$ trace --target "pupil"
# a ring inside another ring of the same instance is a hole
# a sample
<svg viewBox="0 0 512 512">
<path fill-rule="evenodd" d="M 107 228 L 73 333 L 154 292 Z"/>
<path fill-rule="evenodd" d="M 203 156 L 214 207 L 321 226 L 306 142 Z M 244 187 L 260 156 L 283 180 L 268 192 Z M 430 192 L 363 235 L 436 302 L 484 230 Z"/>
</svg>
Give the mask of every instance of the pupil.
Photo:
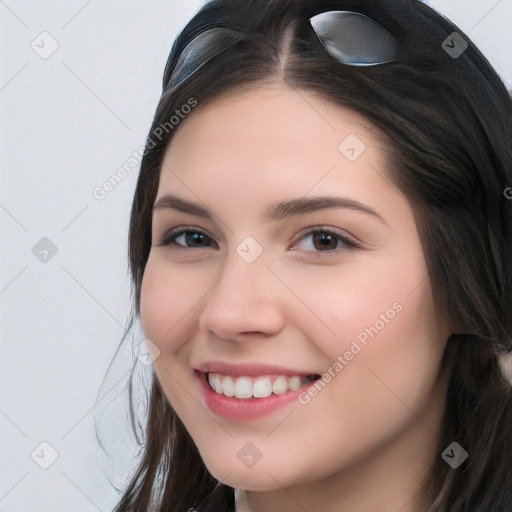
<svg viewBox="0 0 512 512">
<path fill-rule="evenodd" d="M 199 233 L 187 233 L 186 238 L 187 245 L 189 245 L 192 243 L 198 243 L 200 244 L 203 240 L 204 235 L 203 235 Z"/>
<path fill-rule="evenodd" d="M 332 235 L 328 234 L 320 234 L 322 235 L 317 235 L 318 239 L 322 242 L 320 242 L 321 246 L 320 248 L 323 248 L 334 249 L 336 245 L 336 240 Z M 332 247 L 332 243 L 334 240 L 334 247 Z M 318 246 L 314 247 L 318 249 Z"/>
</svg>

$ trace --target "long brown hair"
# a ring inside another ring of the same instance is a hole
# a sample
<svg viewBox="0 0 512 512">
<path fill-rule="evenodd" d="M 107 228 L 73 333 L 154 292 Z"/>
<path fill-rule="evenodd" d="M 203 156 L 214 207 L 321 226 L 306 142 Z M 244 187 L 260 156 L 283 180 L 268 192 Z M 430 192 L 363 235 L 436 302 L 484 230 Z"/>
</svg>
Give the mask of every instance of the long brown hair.
<svg viewBox="0 0 512 512">
<path fill-rule="evenodd" d="M 164 72 L 163 91 L 155 113 L 134 196 L 130 219 L 129 254 L 134 306 L 128 329 L 139 316 L 141 281 L 150 250 L 152 213 L 164 153 L 179 125 L 155 137 L 155 133 L 175 111 L 193 99 L 200 107 L 221 97 L 272 82 L 315 93 L 330 102 L 354 110 L 369 120 L 388 144 L 390 179 L 412 203 L 438 310 L 455 334 L 449 338 L 443 363 L 451 371 L 437 454 L 423 489 L 425 509 L 434 512 L 511 512 L 512 504 L 512 390 L 501 380 L 496 363 L 496 350 L 512 351 L 512 203 L 503 193 L 512 183 L 512 103 L 508 92 L 489 62 L 457 26 L 417 0 L 348 1 L 342 0 L 214 0 L 203 6 L 177 37 Z M 114 512 L 234 511 L 234 490 L 214 479 L 206 468 L 191 437 L 171 407 L 153 373 L 142 458 Z M 353 10 L 375 19 L 398 39 L 404 52 L 397 62 L 363 68 L 342 65 L 327 54 L 307 23 L 309 17 L 328 10 Z M 203 65 L 200 70 L 171 91 L 167 87 L 184 46 L 194 29 L 217 19 L 247 35 Z M 469 458 L 455 471 L 441 457 L 441 452 L 455 440 L 469 453 Z M 457 59 L 442 49 L 442 42 L 455 31 L 470 45 Z"/>
</svg>

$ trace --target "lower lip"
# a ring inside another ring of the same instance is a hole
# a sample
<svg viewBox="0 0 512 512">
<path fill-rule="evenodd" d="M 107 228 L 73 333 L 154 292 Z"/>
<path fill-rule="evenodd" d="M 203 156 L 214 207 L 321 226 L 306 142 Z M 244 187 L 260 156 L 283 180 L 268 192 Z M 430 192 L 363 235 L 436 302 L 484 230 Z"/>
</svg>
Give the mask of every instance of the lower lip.
<svg viewBox="0 0 512 512">
<path fill-rule="evenodd" d="M 226 419 L 236 421 L 243 421 L 259 419 L 283 407 L 292 402 L 296 401 L 301 393 L 307 392 L 308 388 L 314 385 L 316 381 L 311 382 L 294 391 L 290 391 L 277 395 L 273 394 L 264 398 L 255 398 L 241 399 L 226 396 L 215 391 L 211 388 L 206 379 L 206 374 L 201 372 L 195 371 L 199 381 L 206 404 L 212 412 Z"/>
</svg>

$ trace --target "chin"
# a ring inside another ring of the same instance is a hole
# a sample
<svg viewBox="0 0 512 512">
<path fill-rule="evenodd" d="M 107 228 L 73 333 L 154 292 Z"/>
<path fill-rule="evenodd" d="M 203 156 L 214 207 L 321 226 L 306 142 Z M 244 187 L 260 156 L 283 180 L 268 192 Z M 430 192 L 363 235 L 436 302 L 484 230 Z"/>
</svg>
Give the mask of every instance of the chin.
<svg viewBox="0 0 512 512">
<path fill-rule="evenodd" d="M 225 477 L 226 473 L 211 474 L 217 479 L 224 478 L 223 483 L 234 488 L 247 491 L 264 492 L 277 490 L 288 486 L 288 484 L 283 484 L 283 481 L 279 480 L 279 483 L 263 470 L 263 471 L 254 472 L 254 468 L 252 470 L 232 472 L 226 479 Z"/>
<path fill-rule="evenodd" d="M 235 488 L 248 491 L 272 491 L 302 483 L 299 475 L 288 472 L 284 474 L 282 464 L 274 464 L 264 463 L 263 460 L 257 462 L 253 467 L 247 468 L 243 467 L 235 468 L 231 465 L 227 463 L 218 464 L 218 460 L 206 461 L 203 459 L 208 470 L 216 479 L 229 486 Z M 287 461 L 287 465 L 290 465 L 290 461 Z"/>
</svg>

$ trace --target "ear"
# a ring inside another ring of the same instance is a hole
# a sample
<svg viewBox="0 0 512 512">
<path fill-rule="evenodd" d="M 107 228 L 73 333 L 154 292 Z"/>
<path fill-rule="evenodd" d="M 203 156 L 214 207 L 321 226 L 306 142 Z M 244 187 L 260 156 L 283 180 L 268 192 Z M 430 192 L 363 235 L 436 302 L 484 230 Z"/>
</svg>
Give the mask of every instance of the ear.
<svg viewBox="0 0 512 512">
<path fill-rule="evenodd" d="M 500 371 L 502 377 L 506 384 L 512 387 L 512 351 L 508 352 L 498 351 L 496 356 L 497 360 L 497 364 Z"/>
</svg>

